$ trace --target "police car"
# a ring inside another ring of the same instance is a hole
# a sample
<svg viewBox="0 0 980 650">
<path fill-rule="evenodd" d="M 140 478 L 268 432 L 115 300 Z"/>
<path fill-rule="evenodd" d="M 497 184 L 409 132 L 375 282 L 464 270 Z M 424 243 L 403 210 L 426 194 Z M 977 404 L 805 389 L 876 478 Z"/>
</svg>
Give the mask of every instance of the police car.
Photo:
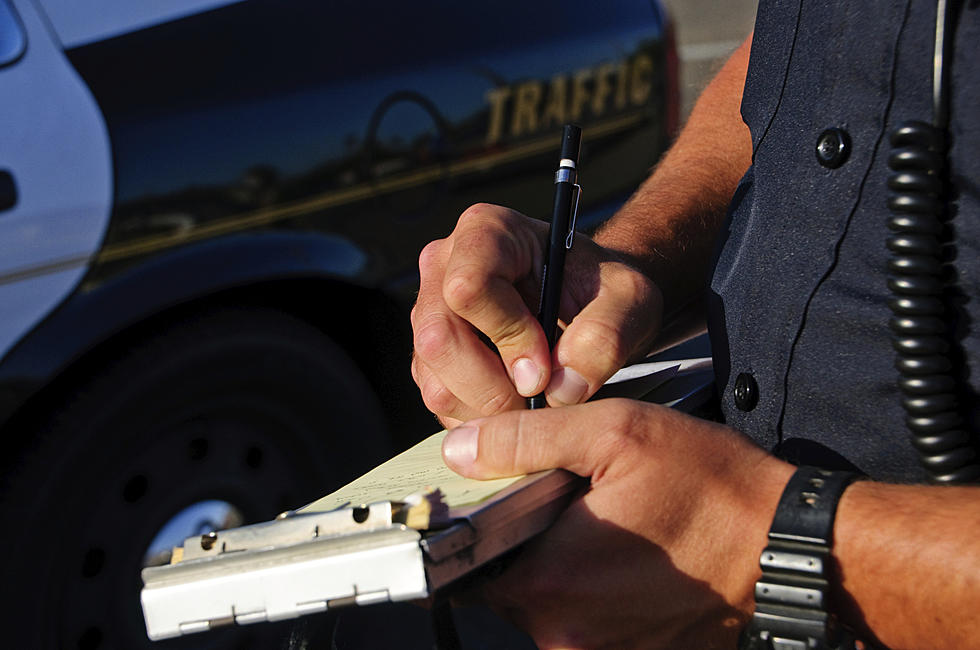
<svg viewBox="0 0 980 650">
<path fill-rule="evenodd" d="M 448 233 L 461 210 L 478 200 L 506 204 L 533 215 L 548 215 L 560 124 L 574 120 L 584 127 L 582 227 L 593 226 L 612 212 L 663 151 L 677 118 L 676 65 L 668 21 L 659 4 L 650 0 L 481 3 L 294 0 L 0 0 L 0 431 L 3 437 L 3 646 L 40 648 L 136 648 L 148 645 L 139 612 L 139 568 L 167 560 L 168 548 L 187 536 L 272 516 L 324 494 L 436 426 L 421 405 L 409 375 L 410 331 L 407 315 L 416 289 L 417 255 L 425 243 Z M 265 647 L 252 630 L 189 640 L 217 647 Z"/>
</svg>

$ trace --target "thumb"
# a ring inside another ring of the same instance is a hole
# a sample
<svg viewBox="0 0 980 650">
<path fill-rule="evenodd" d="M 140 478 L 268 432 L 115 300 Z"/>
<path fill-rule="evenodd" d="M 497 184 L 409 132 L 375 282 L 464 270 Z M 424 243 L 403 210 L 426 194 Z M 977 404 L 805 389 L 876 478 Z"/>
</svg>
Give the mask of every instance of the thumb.
<svg viewBox="0 0 980 650">
<path fill-rule="evenodd" d="M 505 412 L 495 416 L 473 420 L 448 431 L 442 445 L 443 459 L 452 470 L 467 477 L 483 479 L 520 475 L 548 469 L 563 468 L 582 476 L 593 476 L 612 460 L 612 450 L 618 446 L 607 444 L 618 429 L 612 422 L 621 421 L 622 410 L 610 410 L 614 402 L 626 402 L 619 400 L 604 400 L 594 403 L 567 407 Z"/>
</svg>

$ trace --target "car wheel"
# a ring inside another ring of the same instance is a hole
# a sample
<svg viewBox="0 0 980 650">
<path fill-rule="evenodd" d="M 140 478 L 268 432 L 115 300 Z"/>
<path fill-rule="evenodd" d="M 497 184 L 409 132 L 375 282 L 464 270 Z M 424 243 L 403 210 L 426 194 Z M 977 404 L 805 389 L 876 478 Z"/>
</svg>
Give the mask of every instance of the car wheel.
<svg viewBox="0 0 980 650">
<path fill-rule="evenodd" d="M 3 548 L 8 577 L 4 584 L 6 629 L 24 641 L 12 647 L 100 650 L 107 648 L 269 648 L 284 634 L 282 624 L 233 628 L 160 643 L 147 641 L 139 600 L 141 566 L 167 561 L 170 547 L 187 537 L 215 529 L 270 519 L 283 510 L 297 507 L 329 492 L 373 465 L 390 451 L 377 399 L 352 361 L 321 332 L 306 323 L 277 312 L 253 309 L 230 309 L 182 320 L 122 353 L 103 373 L 77 387 L 62 409 L 52 416 L 38 445 L 16 465 L 0 509 L 4 521 Z"/>
</svg>

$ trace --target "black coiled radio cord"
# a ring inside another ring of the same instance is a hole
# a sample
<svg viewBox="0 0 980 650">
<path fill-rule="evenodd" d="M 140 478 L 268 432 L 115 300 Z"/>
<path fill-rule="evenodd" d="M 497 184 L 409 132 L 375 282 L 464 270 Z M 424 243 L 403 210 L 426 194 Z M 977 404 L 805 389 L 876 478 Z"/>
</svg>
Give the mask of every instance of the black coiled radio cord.
<svg viewBox="0 0 980 650">
<path fill-rule="evenodd" d="M 945 175 L 948 104 L 948 72 L 955 10 L 941 0 L 938 7 L 934 75 L 934 115 L 932 124 L 917 121 L 905 123 L 891 134 L 892 150 L 887 163 L 893 172 L 888 179 L 890 216 L 887 224 L 892 233 L 886 241 L 890 252 L 888 285 L 894 296 L 889 304 L 893 314 L 889 324 L 892 332 L 903 405 L 912 442 L 933 482 L 944 484 L 973 482 L 980 479 L 980 463 L 971 433 L 964 425 L 958 394 L 958 370 L 954 361 L 955 339 L 952 331 L 956 314 L 949 302 L 949 269 L 945 254 L 948 240 Z"/>
</svg>

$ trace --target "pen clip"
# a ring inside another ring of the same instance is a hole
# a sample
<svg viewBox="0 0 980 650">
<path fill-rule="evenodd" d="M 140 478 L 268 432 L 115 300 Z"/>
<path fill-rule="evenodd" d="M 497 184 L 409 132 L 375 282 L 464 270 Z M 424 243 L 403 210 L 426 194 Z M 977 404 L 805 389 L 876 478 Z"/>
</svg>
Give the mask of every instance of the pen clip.
<svg viewBox="0 0 980 650">
<path fill-rule="evenodd" d="M 565 249 L 571 249 L 573 242 L 575 232 L 575 228 L 579 206 L 580 199 L 582 194 L 582 187 L 577 183 L 573 185 L 576 190 L 576 196 L 568 233 L 566 238 L 565 245 Z"/>
</svg>

